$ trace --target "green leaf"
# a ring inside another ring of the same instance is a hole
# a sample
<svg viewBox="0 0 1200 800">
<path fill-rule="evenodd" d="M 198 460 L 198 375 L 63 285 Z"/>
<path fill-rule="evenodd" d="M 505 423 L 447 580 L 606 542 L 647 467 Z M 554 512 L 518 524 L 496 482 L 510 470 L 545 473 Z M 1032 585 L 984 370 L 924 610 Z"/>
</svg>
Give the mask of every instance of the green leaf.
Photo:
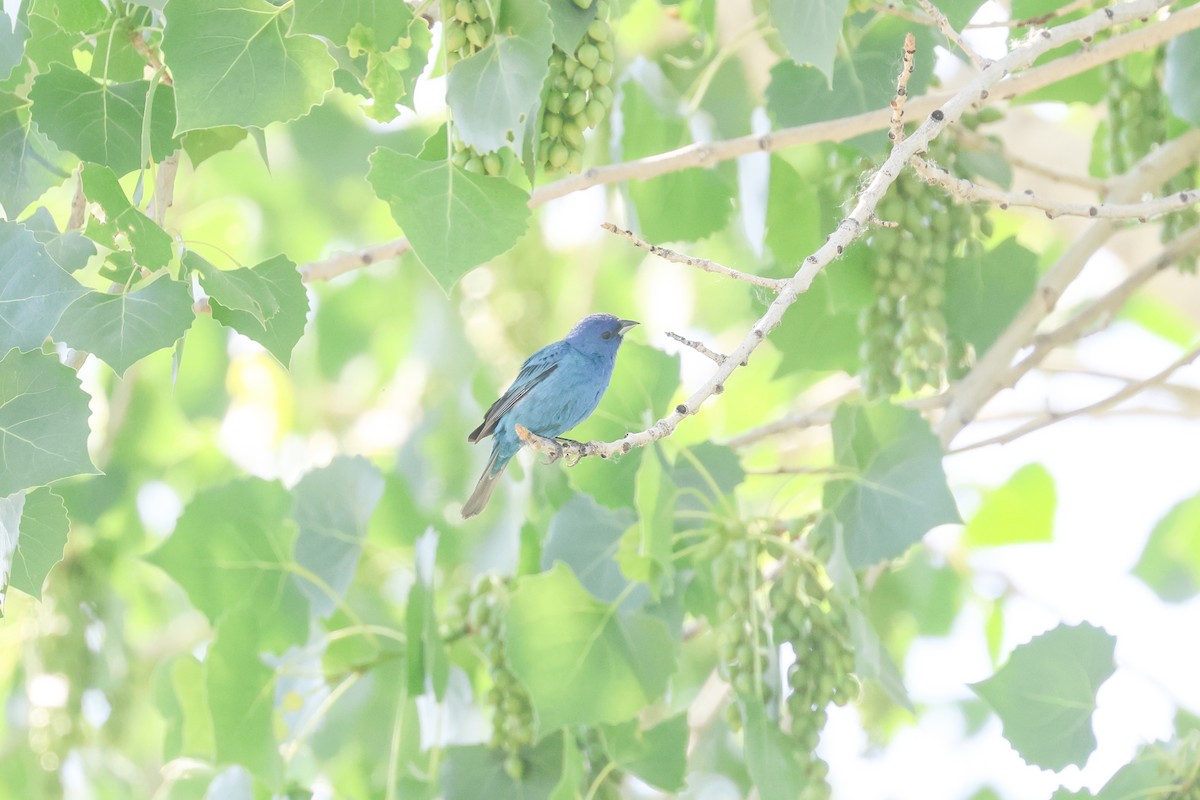
<svg viewBox="0 0 1200 800">
<path fill-rule="evenodd" d="M 575 736 L 571 731 L 564 729 L 561 734 L 562 740 L 562 768 L 559 780 L 551 794 L 549 800 L 576 800 L 581 797 L 581 789 L 584 785 L 585 775 L 583 756 Z"/>
<path fill-rule="evenodd" d="M 360 25 L 372 31 L 378 48 L 385 51 L 394 46 L 407 29 L 414 16 L 406 4 L 392 0 L 295 0 L 295 15 L 290 28 L 291 33 L 307 33 L 322 36 L 340 45 L 345 45 L 356 25 Z"/>
<path fill-rule="evenodd" d="M 29 350 L 40 346 L 57 324 L 65 309 L 86 290 L 49 257 L 45 248 L 28 229 L 17 223 L 0 221 L 0 353 L 6 353 L 12 348 Z"/>
<path fill-rule="evenodd" d="M 1200 589 L 1200 493 L 1176 504 L 1154 527 L 1133 573 L 1165 601 L 1178 603 L 1193 597 Z"/>
<path fill-rule="evenodd" d="M 513 592 L 506 618 L 506 653 L 514 672 L 530 692 L 540 732 L 546 733 L 571 724 L 617 723 L 634 717 L 644 706 L 660 697 L 675 669 L 675 645 L 664 622 L 639 611 L 622 613 L 592 597 L 565 565 L 558 564 L 548 573 L 522 578 Z"/>
<path fill-rule="evenodd" d="M 262 662 L 258 654 L 265 636 L 258 626 L 269 619 L 258 608 L 244 606 L 225 616 L 217 627 L 217 638 L 208 649 L 204 662 L 207 693 L 211 712 L 217 763 L 240 763 L 270 786 L 278 785 L 282 772 L 282 764 L 276 739 L 275 687 L 276 671 Z"/>
<path fill-rule="evenodd" d="M 295 264 L 285 256 L 279 255 L 250 268 L 258 280 L 254 281 L 245 276 L 240 279 L 231 279 L 240 283 L 242 289 L 253 286 L 264 313 L 272 301 L 279 309 L 264 322 L 260 322 L 255 312 L 225 307 L 215 296 L 210 299 L 213 319 L 261 344 L 284 366 L 289 365 L 293 349 L 303 334 L 309 308 L 308 297 Z M 248 302 L 246 296 L 229 290 L 229 296 L 237 303 Z"/>
<path fill-rule="evenodd" d="M 792 58 L 797 64 L 811 64 L 825 75 L 831 89 L 833 79 L 832 70 L 843 19 L 848 6 L 848 0 L 771 0 L 768 7 L 772 24 L 778 29 L 780 37 Z"/>
<path fill-rule="evenodd" d="M 1016 648 L 1005 665 L 992 678 L 970 685 L 972 690 L 990 704 L 1002 721 L 1004 735 L 1026 762 L 1045 769 L 1059 770 L 1072 764 L 1081 766 L 1095 748 L 1097 742 L 1091 724 L 1098 688 L 1115 672 L 1114 653 L 1116 639 L 1099 628 L 1086 624 L 1075 626 L 1060 626 Z"/>
<path fill-rule="evenodd" d="M 385 148 L 379 148 L 372 155 L 368 178 L 378 196 L 389 204 L 394 219 L 404 230 L 416 254 L 441 287 L 448 292 L 467 271 L 509 250 L 527 229 L 530 217 L 528 194 L 504 179 L 470 174 L 446 161 L 426 161 Z"/>
<path fill-rule="evenodd" d="M 1172 113 L 1194 125 L 1200 126 L 1200 87 L 1195 79 L 1200 72 L 1200 31 L 1192 30 L 1179 35 L 1169 41 L 1166 52 L 1164 87 Z"/>
<path fill-rule="evenodd" d="M 441 785 L 445 800 L 548 800 L 559 783 L 563 765 L 562 740 L 561 736 L 548 736 L 533 749 L 524 751 L 525 773 L 519 781 L 512 778 L 505 768 L 506 754 L 501 750 L 480 745 L 448 748 L 442 768 Z"/>
<path fill-rule="evenodd" d="M 732 213 L 735 189 L 717 170 L 695 167 L 651 179 L 630 182 L 628 190 L 634 205 L 641 234 L 650 241 L 695 241 L 722 229 Z M 624 128 L 621 142 L 623 158 L 629 160 L 658 154 L 691 143 L 687 119 L 671 111 L 678 101 L 665 88 L 657 97 L 637 81 L 626 81 L 622 86 L 621 112 Z M 663 79 L 656 72 L 646 77 L 657 82 Z"/>
<path fill-rule="evenodd" d="M 62 341 L 74 348 L 93 353 L 110 365 L 118 375 L 123 375 L 127 368 L 152 352 L 170 346 L 186 332 L 194 319 L 191 290 L 186 283 L 163 277 L 132 292 L 114 294 L 92 291 L 80 297 L 65 310 L 52 335 L 56 341 Z"/>
<path fill-rule="evenodd" d="M 773 154 L 770 158 L 770 171 L 767 204 L 766 227 L 764 241 L 775 261 L 784 264 L 795 264 L 819 247 L 826 235 L 821 227 L 820 202 L 818 187 L 813 181 L 805 180 L 785 159 Z"/>
<path fill-rule="evenodd" d="M 47 207 L 41 206 L 21 223 L 25 226 L 44 247 L 48 256 L 66 272 L 74 272 L 84 267 L 90 258 L 96 254 L 95 244 L 77 231 L 59 232 Z"/>
<path fill-rule="evenodd" d="M 20 522 L 20 534 L 12 561 L 12 569 L 8 577 L 10 586 L 40 600 L 42 596 L 42 587 L 49 572 L 53 566 L 62 560 L 68 535 L 69 521 L 63 500 L 47 488 L 26 492 Z"/>
<path fill-rule="evenodd" d="M 189 131 L 181 136 L 181 143 L 189 158 L 194 169 L 202 163 L 216 154 L 230 150 L 247 137 L 247 130 L 233 125 Z"/>
<path fill-rule="evenodd" d="M 264 128 L 271 122 L 292 120 L 310 111 L 332 86 L 335 63 L 324 44 L 311 36 L 286 34 L 286 6 L 278 7 L 264 0 L 170 0 L 164 12 L 166 23 L 162 46 L 172 70 L 179 114 L 176 132 L 227 125 Z"/>
<path fill-rule="evenodd" d="M 554 43 L 566 52 L 573 52 L 579 44 L 592 20 L 596 18 L 599 4 L 591 3 L 586 10 L 571 0 L 548 0 L 549 16 L 553 29 Z"/>
<path fill-rule="evenodd" d="M 588 494 L 577 494 L 567 501 L 551 519 L 541 557 L 541 569 L 550 570 L 559 561 L 568 566 L 584 588 L 600 601 L 610 604 L 623 596 L 623 609 L 639 609 L 649 598 L 649 592 L 642 586 L 631 588 L 631 580 L 624 575 L 616 559 L 621 538 L 634 522 L 634 517 L 627 508 L 612 510 L 599 505 Z"/>
<path fill-rule="evenodd" d="M 163 718 L 166 729 L 163 739 L 163 753 L 165 758 L 188 756 L 211 759 L 215 753 L 213 722 L 205 685 L 205 667 L 194 655 L 187 654 L 177 656 L 159 670 L 156 681 L 155 702 Z"/>
<path fill-rule="evenodd" d="M 294 546 L 296 562 L 320 580 L 320 585 L 301 578 L 299 587 L 308 596 L 313 613 L 323 617 L 332 612 L 338 599 L 344 596 L 355 574 L 367 533 L 369 521 L 383 493 L 384 482 L 379 470 L 364 458 L 338 456 L 328 466 L 307 472 L 292 490 L 293 498 L 291 515 L 300 529 Z"/>
<path fill-rule="evenodd" d="M 868 26 L 849 56 L 842 54 L 835 58 L 831 85 L 826 74 L 814 66 L 802 67 L 790 61 L 782 61 L 771 70 L 771 80 L 766 90 L 767 110 L 778 127 L 790 127 L 843 117 L 887 107 L 894 95 L 897 69 L 901 59 L 905 33 L 912 31 L 916 37 L 918 53 L 931 54 L 935 43 L 934 34 L 925 26 L 914 26 L 905 20 L 879 14 Z M 908 86 L 909 96 L 916 96 L 927 89 L 933 70 L 933 58 L 917 58 Z M 886 133 L 871 134 L 872 140 L 881 144 L 886 140 Z"/>
<path fill-rule="evenodd" d="M 170 86 L 152 84 L 147 79 L 124 83 L 100 83 L 83 73 L 62 64 L 54 64 L 49 71 L 37 76 L 30 92 L 33 117 L 43 132 L 61 148 L 71 151 L 86 161 L 107 166 L 120 176 L 143 166 L 145 156 L 159 162 L 176 149 L 173 134 L 176 122 L 174 93 Z M 142 138 L 147 95 L 152 89 L 154 92 L 149 130 L 150 153 L 142 154 Z"/>
<path fill-rule="evenodd" d="M 112 250 L 124 250 L 123 242 L 127 242 L 137 263 L 151 270 L 159 269 L 167 265 L 173 257 L 173 241 L 170 235 L 130 203 L 114 172 L 106 166 L 88 163 L 83 166 L 81 177 L 84 195 L 103 209 L 105 221 L 94 219 L 87 225 L 87 236 Z"/>
<path fill-rule="evenodd" d="M 646 729 L 641 729 L 636 720 L 601 729 L 605 751 L 618 768 L 665 792 L 675 792 L 683 790 L 687 768 L 687 746 L 690 733 L 686 713 L 680 713 Z"/>
<path fill-rule="evenodd" d="M 514 134 L 537 103 L 547 73 L 553 38 L 548 8 L 544 0 L 507 0 L 500 5 L 494 36 L 485 48 L 454 65 L 447 78 L 447 102 L 451 110 L 457 134 L 463 142 L 481 152 L 495 151 L 511 143 L 510 135 Z"/>
<path fill-rule="evenodd" d="M 242 606 L 253 610 L 264 626 L 258 631 L 259 649 L 277 652 L 304 641 L 308 632 L 308 602 L 290 575 L 295 526 L 286 517 L 292 499 L 279 483 L 247 478 L 200 491 L 185 509 L 169 539 L 146 557 L 183 587 L 194 606 L 216 624 L 226 611 Z"/>
<path fill-rule="evenodd" d="M 181 264 L 185 270 L 197 272 L 202 289 L 225 310 L 246 312 L 252 316 L 262 327 L 280 311 L 279 301 L 274 294 L 274 285 L 259 272 L 249 268 L 239 268 L 231 270 L 221 270 L 193 251 L 185 251 L 181 259 Z"/>
<path fill-rule="evenodd" d="M 55 356 L 35 351 L 27 353 L 11 350 L 0 361 L 0 498 L 25 489 L 75 475 L 97 473 L 87 452 L 89 397 L 81 388 L 75 371 L 62 365 Z"/>
<path fill-rule="evenodd" d="M 9 220 L 15 218 L 31 203 L 51 187 L 61 184 L 69 175 L 68 170 L 74 161 L 74 157 L 60 151 L 38 128 L 25 108 L 17 108 L 0 114 L 0 204 Z"/>
<path fill-rule="evenodd" d="M 1032 294 L 1037 281 L 1037 255 L 1019 244 L 1015 238 L 1009 238 L 977 259 L 963 260 L 949 268 L 947 277 L 945 310 L 948 332 L 974 345 L 977 354 L 984 353 L 1005 329 Z"/>
<path fill-rule="evenodd" d="M 670 594 L 674 572 L 672 558 L 675 508 L 678 491 L 667 475 L 660 449 L 654 448 L 643 457 L 636 476 L 634 499 L 637 516 L 637 523 L 629 528 L 621 542 L 618 558 L 622 571 L 630 578 L 649 585 L 656 599 L 665 591 Z"/>
<path fill-rule="evenodd" d="M 1056 507 L 1055 480 L 1041 464 L 1029 464 L 1016 471 L 1003 486 L 986 494 L 980 508 L 966 526 L 964 533 L 965 541 L 972 547 L 993 546 L 1019 543 L 1051 541 L 1053 535 L 1054 518 Z"/>
<path fill-rule="evenodd" d="M 22 61 L 25 39 L 28 32 L 27 28 L 16 21 L 6 17 L 0 17 L 0 81 L 7 80 L 13 69 Z"/>
<path fill-rule="evenodd" d="M 960 521 L 942 466 L 943 452 L 939 441 L 917 411 L 886 404 L 863 405 L 839 405 L 832 424 L 835 464 L 857 473 L 854 478 L 827 482 L 822 506 L 830 513 L 821 526 L 842 525 L 847 558 L 856 569 L 898 557 L 936 525 Z"/>
<path fill-rule="evenodd" d="M 744 717 L 745 756 L 746 766 L 753 784 L 762 800 L 794 800 L 801 795 L 808 782 L 801 765 L 796 757 L 797 749 L 775 722 L 768 718 L 761 702 L 756 699 L 742 698 Z"/>
</svg>

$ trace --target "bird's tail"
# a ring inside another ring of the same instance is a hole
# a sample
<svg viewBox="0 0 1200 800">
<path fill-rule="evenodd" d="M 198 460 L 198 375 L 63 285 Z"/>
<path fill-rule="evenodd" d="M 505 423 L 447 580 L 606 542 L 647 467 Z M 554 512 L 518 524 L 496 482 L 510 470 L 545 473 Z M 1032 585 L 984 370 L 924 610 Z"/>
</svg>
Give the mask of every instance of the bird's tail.
<svg viewBox="0 0 1200 800">
<path fill-rule="evenodd" d="M 498 479 L 502 475 L 507 464 L 508 458 L 498 463 L 499 448 L 494 448 L 486 467 L 469 498 L 464 505 L 461 512 L 464 519 L 472 517 L 480 513 L 488 502 Z"/>
</svg>

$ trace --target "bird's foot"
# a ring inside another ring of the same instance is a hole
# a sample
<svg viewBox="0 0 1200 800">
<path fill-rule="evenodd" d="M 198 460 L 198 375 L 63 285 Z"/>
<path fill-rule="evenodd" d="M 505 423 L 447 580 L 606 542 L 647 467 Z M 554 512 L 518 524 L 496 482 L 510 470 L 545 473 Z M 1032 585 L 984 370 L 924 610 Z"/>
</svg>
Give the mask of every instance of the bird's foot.
<svg viewBox="0 0 1200 800">
<path fill-rule="evenodd" d="M 561 437 L 556 437 L 554 441 L 559 448 L 559 451 L 567 466 L 574 466 L 582 460 L 584 453 L 585 445 L 578 441 Z"/>
</svg>

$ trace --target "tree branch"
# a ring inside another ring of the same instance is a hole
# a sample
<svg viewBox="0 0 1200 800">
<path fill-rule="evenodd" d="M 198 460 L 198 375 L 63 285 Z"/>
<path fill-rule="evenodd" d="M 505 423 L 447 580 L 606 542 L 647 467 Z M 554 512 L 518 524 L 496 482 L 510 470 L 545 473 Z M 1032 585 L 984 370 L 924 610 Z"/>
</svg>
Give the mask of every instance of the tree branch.
<svg viewBox="0 0 1200 800">
<path fill-rule="evenodd" d="M 660 246 L 651 244 L 642 239 L 629 230 L 619 228 L 614 224 L 606 222 L 600 226 L 605 230 L 627 240 L 637 247 L 670 262 L 686 265 L 711 273 L 718 274 L 777 292 L 786 284 L 786 280 L 765 277 L 739 271 L 709 260 L 688 256 Z"/>
<path fill-rule="evenodd" d="M 976 69 L 983 69 L 988 63 L 971 46 L 964 41 L 959 33 L 955 30 L 946 17 L 930 0 L 918 0 L 921 7 L 932 20 L 937 29 L 969 59 Z"/>
<path fill-rule="evenodd" d="M 1144 222 L 1154 217 L 1182 210 L 1200 203 L 1200 189 L 1191 189 L 1137 203 L 1076 203 L 1040 199 L 1030 189 L 1020 193 L 1005 191 L 973 183 L 969 179 L 955 177 L 945 168 L 918 156 L 912 160 L 913 168 L 927 183 L 940 187 L 959 199 L 969 202 L 984 202 L 996 205 L 1003 210 L 1011 208 L 1029 208 L 1041 210 L 1050 219 L 1062 216 L 1075 216 L 1099 219 L 1137 220 Z"/>
<path fill-rule="evenodd" d="M 1054 308 L 1066 287 L 1077 277 L 1090 257 L 1104 244 L 1116 229 L 1114 220 L 1102 219 L 1095 222 L 1073 243 L 1059 260 L 1040 280 L 1031 298 L 1008 327 L 983 355 L 965 378 L 952 387 L 953 400 L 935 429 L 943 444 L 947 445 L 975 416 L 985 403 L 1005 387 L 1012 359 L 1031 339 L 1038 325 Z M 1200 130 L 1194 129 L 1152 151 L 1114 184 L 1110 198 L 1116 203 L 1124 203 L 1162 185 L 1172 176 L 1194 162 L 1200 154 Z"/>
<path fill-rule="evenodd" d="M 1145 379 L 1127 383 L 1122 389 L 1101 400 L 1079 408 L 1064 412 L 1050 412 L 1002 434 L 965 445 L 948 451 L 952 455 L 988 446 L 1007 443 L 1033 432 L 1074 417 L 1102 412 L 1165 381 L 1176 371 L 1200 358 L 1200 345 L 1186 352 L 1164 369 Z"/>
<path fill-rule="evenodd" d="M 722 141 L 695 143 L 671 151 L 622 163 L 588 168 L 579 174 L 540 186 L 532 194 L 528 205 L 534 209 L 557 198 L 595 186 L 639 179 L 644 180 L 690 167 L 707 166 L 756 152 L 773 152 L 806 143 L 839 142 L 873 131 L 887 129 L 890 123 L 890 107 L 851 116 L 794 127 L 766 134 L 745 136 Z M 998 99 L 1010 99 L 1057 82 L 1126 55 L 1158 46 L 1181 34 L 1200 27 L 1200 5 L 1178 10 L 1165 20 L 1154 22 L 1099 44 L 1026 71 L 1018 76 L 1004 77 L 1008 72 L 993 72 L 970 101 L 981 106 Z M 302 265 L 300 269 L 304 282 L 329 279 L 364 266 L 401 255 L 411 249 L 404 238 Z M 1112 6 L 1112 16 L 1097 20 L 1082 29 L 1073 27 L 1095 15 L 1042 32 L 1040 54 L 1070 42 L 1090 39 L 1096 32 L 1149 15 L 1166 3 L 1137 1 L 1138 16 L 1127 16 L 1127 4 Z M 908 100 L 907 111 L 914 116 L 926 115 L 956 97 L 955 93 L 935 92 Z M 1022 53 L 1031 41 L 1013 51 Z M 1059 33 L 1067 28 L 1073 31 L 1065 36 Z M 1024 65 L 1007 70 L 1024 69 Z"/>
<path fill-rule="evenodd" d="M 670 331 L 666 331 L 665 335 L 674 340 L 698 352 L 718 365 L 723 365 L 728 356 L 713 351 L 700 342 L 688 339 L 680 335 Z"/>
</svg>

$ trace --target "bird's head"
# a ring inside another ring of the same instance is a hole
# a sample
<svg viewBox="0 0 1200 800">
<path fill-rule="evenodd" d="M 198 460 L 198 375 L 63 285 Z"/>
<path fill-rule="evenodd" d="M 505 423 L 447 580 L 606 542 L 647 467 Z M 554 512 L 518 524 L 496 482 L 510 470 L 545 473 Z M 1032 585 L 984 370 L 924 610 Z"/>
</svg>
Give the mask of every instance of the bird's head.
<svg viewBox="0 0 1200 800">
<path fill-rule="evenodd" d="M 640 323 L 630 320 L 625 320 L 609 314 L 596 314 L 583 318 L 564 339 L 578 350 L 588 355 L 605 355 L 614 356 L 626 332 Z"/>
</svg>

